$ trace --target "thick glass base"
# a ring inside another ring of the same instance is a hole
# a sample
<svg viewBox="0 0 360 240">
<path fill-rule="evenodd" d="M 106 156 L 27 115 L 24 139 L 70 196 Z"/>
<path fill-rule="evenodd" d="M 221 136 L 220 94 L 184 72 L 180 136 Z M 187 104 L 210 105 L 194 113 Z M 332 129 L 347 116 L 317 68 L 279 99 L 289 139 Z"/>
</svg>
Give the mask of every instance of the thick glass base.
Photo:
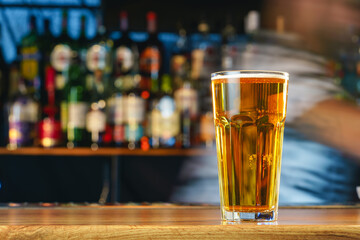
<svg viewBox="0 0 360 240">
<path fill-rule="evenodd" d="M 222 212 L 222 220 L 231 222 L 250 221 L 276 221 L 277 219 L 277 211 L 273 210 L 272 211 L 254 212 L 243 212 L 231 211 L 227 211 L 223 209 Z"/>
</svg>

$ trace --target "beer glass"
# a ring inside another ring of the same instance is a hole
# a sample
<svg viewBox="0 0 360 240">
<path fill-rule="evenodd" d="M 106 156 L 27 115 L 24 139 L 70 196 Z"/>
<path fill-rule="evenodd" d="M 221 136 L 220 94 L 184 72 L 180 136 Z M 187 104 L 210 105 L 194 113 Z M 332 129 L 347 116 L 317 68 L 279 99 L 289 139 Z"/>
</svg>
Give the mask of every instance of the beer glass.
<svg viewBox="0 0 360 240">
<path fill-rule="evenodd" d="M 286 115 L 287 97 L 289 74 L 285 72 L 265 71 L 239 71 L 230 71 L 216 72 L 211 75 L 214 119 L 215 123 L 218 166 L 222 221 L 241 221 L 245 220 L 256 221 L 273 221 L 277 219 L 278 211 L 278 201 L 280 177 L 283 134 Z"/>
</svg>

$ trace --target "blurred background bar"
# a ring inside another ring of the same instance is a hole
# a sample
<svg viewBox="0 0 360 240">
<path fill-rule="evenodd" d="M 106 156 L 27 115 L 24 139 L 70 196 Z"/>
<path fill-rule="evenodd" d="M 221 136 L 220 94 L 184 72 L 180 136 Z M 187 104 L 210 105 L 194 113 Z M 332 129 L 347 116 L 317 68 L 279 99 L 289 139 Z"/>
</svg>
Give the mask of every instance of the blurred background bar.
<svg viewBox="0 0 360 240">
<path fill-rule="evenodd" d="M 102 204 L 110 202 L 170 202 L 190 204 L 219 204 L 216 151 L 210 83 L 210 73 L 225 70 L 276 70 L 290 72 L 288 115 L 286 123 L 280 196 L 280 205 L 350 204 L 357 203 L 356 186 L 360 185 L 360 2 L 353 0 L 288 1 L 284 0 L 228 1 L 183 1 L 179 2 L 131 0 L 116 1 L 106 0 L 0 0 L 0 202 L 98 202 Z"/>
</svg>

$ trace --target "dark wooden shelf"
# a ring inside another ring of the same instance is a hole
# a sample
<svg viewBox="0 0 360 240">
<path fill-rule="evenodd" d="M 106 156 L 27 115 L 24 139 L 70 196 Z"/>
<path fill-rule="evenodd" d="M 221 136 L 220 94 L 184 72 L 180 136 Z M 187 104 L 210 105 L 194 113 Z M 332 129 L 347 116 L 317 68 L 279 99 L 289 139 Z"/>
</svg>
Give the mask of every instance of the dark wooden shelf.
<svg viewBox="0 0 360 240">
<path fill-rule="evenodd" d="M 198 148 L 188 149 L 152 149 L 145 151 L 138 149 L 132 150 L 124 148 L 100 148 L 96 150 L 93 150 L 89 148 L 76 148 L 72 149 L 64 148 L 50 148 L 50 149 L 35 147 L 25 147 L 23 148 L 19 148 L 14 150 L 10 150 L 6 148 L 0 148 L 0 155 L 17 155 L 40 156 L 215 156 L 216 154 L 215 149 Z"/>
</svg>

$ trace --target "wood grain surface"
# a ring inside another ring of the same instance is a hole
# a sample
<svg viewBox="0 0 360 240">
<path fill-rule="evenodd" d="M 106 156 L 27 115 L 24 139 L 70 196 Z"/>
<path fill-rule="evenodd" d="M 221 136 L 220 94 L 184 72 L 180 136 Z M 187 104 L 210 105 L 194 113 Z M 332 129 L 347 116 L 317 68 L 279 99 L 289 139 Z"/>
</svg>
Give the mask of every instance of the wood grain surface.
<svg viewBox="0 0 360 240">
<path fill-rule="evenodd" d="M 88 206 L 86 207 L 50 207 L 12 208 L 6 207 L 0 208 L 0 239 L 360 239 L 360 208 L 312 208 L 304 209 L 298 208 L 294 209 L 290 208 L 279 209 L 279 221 L 268 223 L 257 223 L 247 222 L 235 224 L 226 224 L 221 222 L 218 207 L 190 207 L 168 206 L 149 206 L 145 207 L 131 206 L 110 207 Z"/>
<path fill-rule="evenodd" d="M 47 156 L 122 156 L 120 155 L 127 156 L 216 156 L 216 152 L 215 149 L 196 148 L 192 149 L 149 149 L 148 151 L 144 151 L 140 149 L 136 149 L 132 150 L 125 148 L 100 148 L 96 150 L 93 150 L 90 148 L 81 147 L 72 149 L 64 148 L 53 148 L 45 149 L 47 148 L 27 147 L 19 148 L 14 150 L 10 150 L 6 148 L 0 148 L 0 155 L 29 155 L 40 156 L 38 155 Z"/>
</svg>

